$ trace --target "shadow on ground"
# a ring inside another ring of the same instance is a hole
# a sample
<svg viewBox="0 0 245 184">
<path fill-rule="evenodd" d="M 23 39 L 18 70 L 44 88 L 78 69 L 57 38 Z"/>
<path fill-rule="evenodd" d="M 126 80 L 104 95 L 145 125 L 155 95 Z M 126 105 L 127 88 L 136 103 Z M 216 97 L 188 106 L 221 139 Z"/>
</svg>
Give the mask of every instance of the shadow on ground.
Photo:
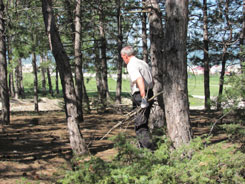
<svg viewBox="0 0 245 184">
<path fill-rule="evenodd" d="M 29 112 L 13 113 L 11 116 L 11 124 L 4 127 L 4 131 L 0 133 L 0 184 L 11 184 L 24 178 L 28 179 L 30 182 L 55 183 L 57 179 L 57 173 L 62 172 L 60 168 L 67 169 L 72 169 L 71 159 L 72 157 L 72 152 L 69 145 L 69 139 L 65 117 L 65 113 L 61 111 L 56 111 L 52 112 L 33 113 Z M 104 140 L 100 140 L 108 131 L 112 127 L 123 119 L 123 115 L 108 111 L 107 113 L 101 114 L 94 112 L 93 113 L 84 115 L 84 122 L 80 122 L 81 131 L 88 145 L 91 154 L 101 157 L 102 159 L 109 160 L 116 154 L 116 152 L 111 141 L 106 138 Z M 210 133 L 210 130 L 213 125 L 222 115 L 220 112 L 213 111 L 207 112 L 200 110 L 192 110 L 190 116 L 193 128 L 194 136 L 199 136 Z M 227 139 L 227 135 L 219 129 L 214 129 L 211 133 L 214 135 L 211 141 L 216 142 L 222 141 Z M 125 130 L 125 127 L 118 128 L 111 132 L 110 136 L 116 135 L 120 132 L 126 131 L 129 136 L 134 136 L 134 129 L 132 123 Z M 235 121 L 237 117 L 244 120 L 244 112 L 237 112 L 240 114 L 231 115 L 224 118 L 220 123 L 231 123 Z"/>
</svg>

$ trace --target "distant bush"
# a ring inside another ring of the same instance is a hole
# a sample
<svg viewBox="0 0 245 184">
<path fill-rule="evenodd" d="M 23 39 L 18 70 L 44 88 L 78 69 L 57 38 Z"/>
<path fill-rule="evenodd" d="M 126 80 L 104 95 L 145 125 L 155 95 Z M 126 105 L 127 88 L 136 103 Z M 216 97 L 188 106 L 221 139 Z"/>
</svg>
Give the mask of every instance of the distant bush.
<svg viewBox="0 0 245 184">
<path fill-rule="evenodd" d="M 110 162 L 105 162 L 99 158 L 93 157 L 88 161 L 84 161 L 77 166 L 74 171 L 69 171 L 63 179 L 59 180 L 59 183 L 66 184 L 96 184 L 94 183 L 103 184 L 127 184 L 131 183 L 140 184 L 165 184 L 169 183 L 174 184 L 186 183 L 190 184 L 211 183 L 225 183 L 229 184 L 234 183 L 245 183 L 245 154 L 238 151 L 232 146 L 225 148 L 223 143 L 212 145 L 206 147 L 200 138 L 193 139 L 191 143 L 176 150 L 171 148 L 171 143 L 165 138 L 159 141 L 157 150 L 153 153 L 147 150 L 141 149 L 137 149 L 135 145 L 130 142 L 122 133 L 120 135 L 114 138 L 115 146 L 118 150 L 118 155 Z"/>
</svg>

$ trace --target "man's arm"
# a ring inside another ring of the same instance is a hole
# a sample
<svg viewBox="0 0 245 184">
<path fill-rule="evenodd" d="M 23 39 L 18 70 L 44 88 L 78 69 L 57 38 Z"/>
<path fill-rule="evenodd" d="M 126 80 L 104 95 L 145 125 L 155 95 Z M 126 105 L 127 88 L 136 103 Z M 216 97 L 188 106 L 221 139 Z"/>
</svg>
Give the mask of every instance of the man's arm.
<svg viewBox="0 0 245 184">
<path fill-rule="evenodd" d="M 139 77 L 138 79 L 137 77 L 136 83 L 140 91 L 140 94 L 143 99 L 145 96 L 145 88 L 144 81 L 143 77 Z"/>
</svg>

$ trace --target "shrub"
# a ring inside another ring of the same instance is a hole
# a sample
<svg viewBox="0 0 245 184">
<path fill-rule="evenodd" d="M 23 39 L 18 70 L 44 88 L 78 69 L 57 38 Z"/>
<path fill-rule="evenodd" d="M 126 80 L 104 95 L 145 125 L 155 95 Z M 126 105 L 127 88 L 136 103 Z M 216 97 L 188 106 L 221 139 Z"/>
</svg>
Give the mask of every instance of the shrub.
<svg viewBox="0 0 245 184">
<path fill-rule="evenodd" d="M 172 149 L 170 142 L 166 137 L 159 142 L 157 150 L 153 153 L 151 151 L 143 149 L 136 149 L 138 148 L 127 139 L 125 135 L 120 134 L 120 135 L 114 138 L 115 146 L 118 150 L 118 155 L 110 162 L 106 162 L 98 158 L 93 158 L 89 161 L 85 161 L 74 170 L 67 173 L 67 175 L 59 182 L 66 184 L 70 183 L 75 184 L 82 183 L 91 184 L 89 183 L 110 184 L 126 184 L 130 183 L 141 184 L 146 184 L 189 183 L 199 183 L 244 183 L 245 169 L 245 154 L 238 151 L 232 146 L 224 149 L 224 143 L 214 144 L 216 145 L 205 146 L 200 138 L 193 139 L 190 143 L 176 150 Z"/>
</svg>

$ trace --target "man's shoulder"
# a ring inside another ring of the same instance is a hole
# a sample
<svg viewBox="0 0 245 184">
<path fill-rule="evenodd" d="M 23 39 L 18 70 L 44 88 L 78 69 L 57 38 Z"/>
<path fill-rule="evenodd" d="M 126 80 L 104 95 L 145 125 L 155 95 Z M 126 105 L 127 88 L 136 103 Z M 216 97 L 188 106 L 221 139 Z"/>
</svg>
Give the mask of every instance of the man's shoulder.
<svg viewBox="0 0 245 184">
<path fill-rule="evenodd" d="M 132 58 L 133 59 L 129 62 L 133 65 L 135 64 L 136 65 L 146 64 L 145 61 L 142 60 L 136 57 Z"/>
</svg>

